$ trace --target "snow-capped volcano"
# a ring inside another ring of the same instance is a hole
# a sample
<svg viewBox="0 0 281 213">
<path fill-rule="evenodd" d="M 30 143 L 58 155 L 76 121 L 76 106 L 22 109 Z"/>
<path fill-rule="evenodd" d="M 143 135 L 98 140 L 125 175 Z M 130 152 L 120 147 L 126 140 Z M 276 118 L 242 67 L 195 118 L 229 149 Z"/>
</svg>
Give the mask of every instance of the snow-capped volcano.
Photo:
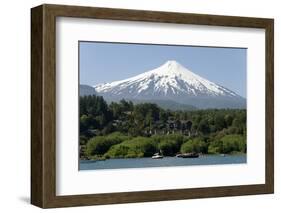
<svg viewBox="0 0 281 213">
<path fill-rule="evenodd" d="M 189 104 L 202 108 L 216 107 L 221 108 L 243 107 L 245 103 L 245 99 L 241 97 L 234 92 L 222 86 L 216 84 L 194 73 L 177 62 L 172 60 L 170 60 L 157 68 L 127 79 L 108 83 L 100 84 L 93 86 L 98 93 L 98 94 L 103 96 L 107 99 L 118 100 L 122 99 L 141 100 L 168 100 L 175 101 L 180 103 Z M 216 106 L 223 101 L 231 102 L 228 104 L 223 103 L 222 106 Z M 235 106 L 238 99 L 239 101 L 239 106 Z M 235 104 L 233 105 L 233 100 L 235 100 Z M 244 103 L 241 105 L 241 101 Z"/>
<path fill-rule="evenodd" d="M 113 95 L 124 95 L 124 93 L 132 98 L 136 98 L 148 95 L 148 96 L 155 95 L 163 97 L 169 97 L 172 95 L 203 96 L 225 96 L 234 97 L 238 95 L 225 88 L 207 80 L 192 72 L 175 61 L 167 61 L 166 63 L 159 67 L 141 74 L 134 77 L 119 81 L 115 81 L 111 83 L 100 84 L 95 86 L 96 91 L 102 94 L 106 93 L 110 93 Z"/>
</svg>

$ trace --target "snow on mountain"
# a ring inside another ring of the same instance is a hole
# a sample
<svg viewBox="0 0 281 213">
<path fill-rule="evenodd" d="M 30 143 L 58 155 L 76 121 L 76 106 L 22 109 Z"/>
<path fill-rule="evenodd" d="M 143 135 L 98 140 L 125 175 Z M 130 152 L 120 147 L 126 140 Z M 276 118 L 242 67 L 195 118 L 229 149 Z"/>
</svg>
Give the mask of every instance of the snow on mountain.
<svg viewBox="0 0 281 213">
<path fill-rule="evenodd" d="M 238 95 L 234 92 L 222 86 L 216 84 L 194 73 L 175 61 L 171 60 L 166 62 L 161 66 L 157 68 L 127 79 L 108 83 L 100 84 L 93 86 L 98 93 L 108 99 L 119 100 L 122 98 L 140 100 L 171 100 L 186 104 L 192 104 L 195 106 L 202 108 L 202 105 L 208 107 L 217 107 L 215 102 L 209 106 L 207 102 L 213 102 L 213 100 L 219 100 L 219 102 L 223 102 L 223 107 L 228 107 L 232 108 L 237 106 L 232 104 L 233 100 L 239 100 L 239 108 L 244 106 L 244 103 L 241 104 L 243 98 Z M 225 102 L 226 100 L 232 102 L 229 106 Z"/>
<path fill-rule="evenodd" d="M 98 93 L 111 93 L 117 95 L 121 94 L 123 92 L 130 93 L 132 97 L 136 98 L 141 95 L 152 89 L 153 89 L 153 94 L 159 94 L 157 95 L 167 96 L 173 94 L 185 94 L 191 96 L 238 96 L 235 93 L 225 88 L 207 80 L 192 72 L 184 67 L 176 61 L 168 61 L 158 68 L 152 70 L 141 74 L 134 77 L 119 81 L 115 81 L 111 83 L 100 84 L 95 86 L 94 87 Z"/>
</svg>

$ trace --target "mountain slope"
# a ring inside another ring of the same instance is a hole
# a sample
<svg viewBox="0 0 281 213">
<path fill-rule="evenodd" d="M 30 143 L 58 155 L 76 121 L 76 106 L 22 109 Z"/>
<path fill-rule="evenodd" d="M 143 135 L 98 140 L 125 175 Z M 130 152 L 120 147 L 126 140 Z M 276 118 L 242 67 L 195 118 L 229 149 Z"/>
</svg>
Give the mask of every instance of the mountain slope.
<svg viewBox="0 0 281 213">
<path fill-rule="evenodd" d="M 134 77 L 119 81 L 96 85 L 94 87 L 98 94 L 103 96 L 107 99 L 112 100 L 119 100 L 123 98 L 127 99 L 142 100 L 169 100 L 184 104 L 192 105 L 201 108 L 244 108 L 246 105 L 246 100 L 232 91 L 224 87 L 207 80 L 192 72 L 175 61 L 167 61 L 165 64 L 155 69 L 143 73 Z"/>
<path fill-rule="evenodd" d="M 93 87 L 86 85 L 81 85 L 83 84 L 79 85 L 79 94 L 80 96 L 95 95 L 97 94 L 95 89 Z"/>
<path fill-rule="evenodd" d="M 145 99 L 147 100 L 135 99 L 130 99 L 134 104 L 145 103 L 152 103 L 156 104 L 162 108 L 167 110 L 168 109 L 173 111 L 178 110 L 183 110 L 190 111 L 198 109 L 192 105 L 185 104 L 176 102 L 171 100 L 163 100 L 157 99 L 151 100 Z"/>
</svg>

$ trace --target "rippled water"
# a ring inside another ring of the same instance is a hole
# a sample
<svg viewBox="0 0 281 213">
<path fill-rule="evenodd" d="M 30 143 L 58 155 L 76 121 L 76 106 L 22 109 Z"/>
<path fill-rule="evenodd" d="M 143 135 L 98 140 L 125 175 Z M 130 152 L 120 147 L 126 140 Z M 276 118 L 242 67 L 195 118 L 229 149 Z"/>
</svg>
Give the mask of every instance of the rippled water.
<svg viewBox="0 0 281 213">
<path fill-rule="evenodd" d="M 246 163 L 247 161 L 246 155 L 228 155 L 224 156 L 218 155 L 205 155 L 198 158 L 185 158 L 169 157 L 165 157 L 162 159 L 140 158 L 122 159 L 110 159 L 102 161 L 90 161 L 80 160 L 80 170 L 88 170 L 109 169 L 132 168 L 160 167 L 183 166 L 206 165 L 229 164 L 237 164 Z"/>
</svg>

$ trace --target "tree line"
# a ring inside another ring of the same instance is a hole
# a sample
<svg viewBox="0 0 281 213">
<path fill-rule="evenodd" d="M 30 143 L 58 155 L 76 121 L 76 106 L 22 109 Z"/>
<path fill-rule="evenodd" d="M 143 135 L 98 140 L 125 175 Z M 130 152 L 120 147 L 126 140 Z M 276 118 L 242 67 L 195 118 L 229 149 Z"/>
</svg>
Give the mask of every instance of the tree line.
<svg viewBox="0 0 281 213">
<path fill-rule="evenodd" d="M 163 109 L 156 104 L 148 103 L 143 103 L 135 104 L 130 101 L 122 100 L 118 102 L 112 102 L 108 104 L 101 96 L 92 95 L 80 97 L 80 119 L 79 123 L 80 135 L 80 158 L 112 158 L 135 157 L 148 157 L 161 150 L 165 156 L 173 156 L 177 153 L 195 152 L 208 154 L 225 153 L 246 153 L 246 110 L 240 109 L 215 109 L 188 111 L 173 111 Z"/>
</svg>

